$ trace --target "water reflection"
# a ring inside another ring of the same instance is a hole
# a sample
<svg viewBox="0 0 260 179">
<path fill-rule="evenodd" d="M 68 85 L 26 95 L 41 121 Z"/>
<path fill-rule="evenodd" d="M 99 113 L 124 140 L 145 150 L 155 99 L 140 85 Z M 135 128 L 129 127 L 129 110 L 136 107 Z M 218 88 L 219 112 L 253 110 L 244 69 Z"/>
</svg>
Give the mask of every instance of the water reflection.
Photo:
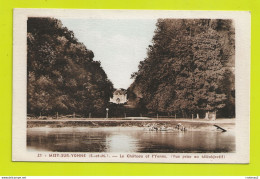
<svg viewBox="0 0 260 179">
<path fill-rule="evenodd" d="M 141 128 L 125 127 L 110 127 L 90 128 L 86 127 L 82 128 L 48 128 L 31 128 L 27 129 L 27 146 L 28 150 L 66 152 L 124 152 L 167 153 L 172 153 L 211 152 L 209 153 L 218 152 L 235 152 L 235 138 L 232 132 L 221 133 L 221 132 L 190 131 L 186 132 L 170 131 L 159 132 L 153 131 L 146 131 Z"/>
<path fill-rule="evenodd" d="M 137 144 L 139 143 L 137 139 L 131 136 L 123 134 L 121 135 L 116 134 L 118 135 L 112 135 L 106 138 L 107 149 L 106 152 L 123 152 L 121 151 L 128 152 L 134 152 L 138 150 L 138 146 Z"/>
</svg>

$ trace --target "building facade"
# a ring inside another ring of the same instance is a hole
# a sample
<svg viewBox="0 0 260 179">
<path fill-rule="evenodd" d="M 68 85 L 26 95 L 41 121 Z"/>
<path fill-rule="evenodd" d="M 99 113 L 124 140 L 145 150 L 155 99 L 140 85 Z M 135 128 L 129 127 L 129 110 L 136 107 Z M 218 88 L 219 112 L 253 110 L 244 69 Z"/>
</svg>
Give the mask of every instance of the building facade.
<svg viewBox="0 0 260 179">
<path fill-rule="evenodd" d="M 113 96 L 114 97 L 110 98 L 110 102 L 112 103 L 119 104 L 123 104 L 127 102 L 127 91 L 124 89 L 118 89 L 114 91 Z"/>
</svg>

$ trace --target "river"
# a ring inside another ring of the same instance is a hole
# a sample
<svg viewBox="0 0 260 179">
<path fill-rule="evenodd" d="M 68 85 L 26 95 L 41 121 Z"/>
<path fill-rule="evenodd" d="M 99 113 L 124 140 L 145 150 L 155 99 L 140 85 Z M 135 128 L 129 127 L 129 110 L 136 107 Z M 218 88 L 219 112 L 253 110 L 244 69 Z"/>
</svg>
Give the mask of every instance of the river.
<svg viewBox="0 0 260 179">
<path fill-rule="evenodd" d="M 123 152 L 146 153 L 212 153 L 235 152 L 235 137 L 234 132 L 230 131 L 231 132 L 205 131 L 188 131 L 184 132 L 176 131 L 153 131 L 145 130 L 140 127 L 98 127 L 94 128 L 88 127 L 66 127 L 58 128 L 36 127 L 27 129 L 27 149 L 30 151 L 39 151 L 62 152 Z"/>
</svg>

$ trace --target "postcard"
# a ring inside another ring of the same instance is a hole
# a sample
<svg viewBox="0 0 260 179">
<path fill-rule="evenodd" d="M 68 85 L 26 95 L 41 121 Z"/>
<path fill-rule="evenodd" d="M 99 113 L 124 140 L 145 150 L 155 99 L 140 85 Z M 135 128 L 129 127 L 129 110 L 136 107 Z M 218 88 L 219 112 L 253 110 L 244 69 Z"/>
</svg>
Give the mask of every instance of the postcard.
<svg viewBox="0 0 260 179">
<path fill-rule="evenodd" d="M 128 162 L 157 163 L 249 163 L 250 131 L 250 68 L 251 18 L 250 11 L 184 11 L 162 10 L 121 10 L 47 9 L 14 9 L 13 22 L 13 84 L 12 161 L 84 162 Z"/>
</svg>

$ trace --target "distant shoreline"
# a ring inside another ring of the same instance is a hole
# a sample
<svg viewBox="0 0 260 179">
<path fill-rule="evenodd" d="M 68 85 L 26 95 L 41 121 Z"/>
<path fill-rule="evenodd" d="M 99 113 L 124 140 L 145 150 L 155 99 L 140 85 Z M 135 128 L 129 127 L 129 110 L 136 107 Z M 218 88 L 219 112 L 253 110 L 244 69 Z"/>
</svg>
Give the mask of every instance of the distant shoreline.
<svg viewBox="0 0 260 179">
<path fill-rule="evenodd" d="M 160 127 L 164 126 L 165 127 L 169 127 L 174 128 L 179 122 L 183 125 L 189 130 L 203 130 L 201 131 L 208 130 L 216 130 L 215 124 L 220 126 L 228 130 L 235 130 L 235 125 L 236 119 L 218 119 L 214 121 L 207 120 L 203 119 L 174 119 L 158 118 L 160 119 L 154 118 L 141 120 L 139 119 L 135 120 L 120 118 L 91 118 L 93 119 L 85 118 L 74 118 L 76 119 L 67 118 L 65 119 L 49 119 L 45 120 L 33 119 L 27 120 L 27 128 L 42 127 L 56 128 L 67 127 L 141 127 L 145 128 L 150 125 L 155 125 Z"/>
<path fill-rule="evenodd" d="M 233 118 L 222 118 L 214 120 L 199 119 L 193 118 L 195 119 L 185 118 L 176 118 L 178 119 L 170 118 L 150 118 L 132 117 L 128 117 L 126 118 L 62 118 L 54 119 L 50 118 L 44 119 L 36 119 L 38 118 L 31 119 L 27 119 L 27 121 L 66 121 L 129 121 L 140 121 L 147 122 L 166 121 L 164 122 L 175 121 L 191 122 L 212 123 L 235 123 L 237 119 Z"/>
</svg>

